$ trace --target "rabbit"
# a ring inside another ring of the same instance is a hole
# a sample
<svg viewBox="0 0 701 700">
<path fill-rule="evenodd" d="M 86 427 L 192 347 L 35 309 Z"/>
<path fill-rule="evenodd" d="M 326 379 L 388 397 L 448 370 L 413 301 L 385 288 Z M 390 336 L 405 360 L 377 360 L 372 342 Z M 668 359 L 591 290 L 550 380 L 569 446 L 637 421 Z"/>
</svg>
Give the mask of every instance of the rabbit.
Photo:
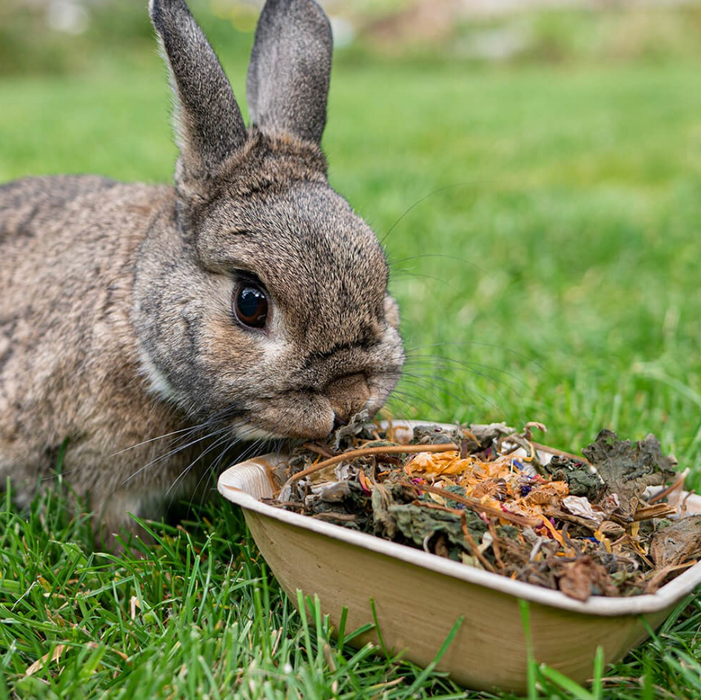
<svg viewBox="0 0 701 700">
<path fill-rule="evenodd" d="M 97 547 L 116 548 L 139 529 L 130 514 L 149 519 L 162 517 L 167 499 L 187 497 L 229 446 L 257 439 L 321 439 L 363 409 L 374 415 L 384 404 L 401 375 L 405 357 L 396 302 L 388 293 L 388 263 L 374 232 L 328 184 L 326 159 L 319 144 L 325 127 L 333 41 L 327 17 L 313 0 L 267 0 L 259 19 L 247 77 L 247 96 L 252 125 L 248 129 L 218 58 L 183 0 L 151 0 L 149 10 L 172 81 L 177 155 L 173 187 L 123 183 L 96 176 L 29 177 L 0 186 L 0 484 L 8 480 L 18 505 L 25 508 L 39 488 L 52 481 L 60 454 L 63 480 L 89 505 Z"/>
</svg>

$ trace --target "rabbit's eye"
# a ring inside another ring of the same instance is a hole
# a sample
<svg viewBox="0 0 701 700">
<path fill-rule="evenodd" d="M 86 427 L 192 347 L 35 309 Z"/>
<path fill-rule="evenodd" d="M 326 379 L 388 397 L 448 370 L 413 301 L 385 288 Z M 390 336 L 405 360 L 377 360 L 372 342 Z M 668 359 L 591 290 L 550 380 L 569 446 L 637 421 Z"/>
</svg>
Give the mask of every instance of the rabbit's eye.
<svg viewBox="0 0 701 700">
<path fill-rule="evenodd" d="M 235 316 L 240 323 L 246 326 L 254 328 L 264 328 L 268 312 L 268 300 L 265 292 L 258 287 L 249 283 L 238 285 L 234 293 L 233 308 Z"/>
</svg>

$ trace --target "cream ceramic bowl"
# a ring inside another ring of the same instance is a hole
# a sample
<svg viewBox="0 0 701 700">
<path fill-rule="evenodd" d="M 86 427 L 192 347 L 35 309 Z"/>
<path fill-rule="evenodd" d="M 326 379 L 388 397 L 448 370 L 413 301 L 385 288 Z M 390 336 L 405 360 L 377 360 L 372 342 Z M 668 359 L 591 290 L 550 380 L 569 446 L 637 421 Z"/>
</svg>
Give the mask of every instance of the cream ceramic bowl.
<svg viewBox="0 0 701 700">
<path fill-rule="evenodd" d="M 496 688 L 521 694 L 526 692 L 527 650 L 519 600 L 528 600 L 534 660 L 550 665 L 581 684 L 591 677 L 597 647 L 602 646 L 606 663 L 615 663 L 648 637 L 645 622 L 656 629 L 682 598 L 701 584 L 701 563 L 695 565 L 653 594 L 622 598 L 593 597 L 582 603 L 561 593 L 494 574 L 412 548 L 264 504 L 258 499 L 273 496 L 268 469 L 284 462 L 284 456 L 268 455 L 234 465 L 221 475 L 217 488 L 226 499 L 241 507 L 256 544 L 291 601 L 297 602 L 296 590 L 319 597 L 322 611 L 338 626 L 344 606 L 347 610 L 346 631 L 373 622 L 373 602 L 384 644 L 422 667 L 431 663 L 461 614 L 465 618 L 438 666 L 459 683 L 471 689 L 491 690 Z M 686 502 L 688 513 L 701 513 L 701 497 L 690 496 Z M 379 643 L 376 633 L 370 632 L 355 638 L 353 644 Z"/>
</svg>

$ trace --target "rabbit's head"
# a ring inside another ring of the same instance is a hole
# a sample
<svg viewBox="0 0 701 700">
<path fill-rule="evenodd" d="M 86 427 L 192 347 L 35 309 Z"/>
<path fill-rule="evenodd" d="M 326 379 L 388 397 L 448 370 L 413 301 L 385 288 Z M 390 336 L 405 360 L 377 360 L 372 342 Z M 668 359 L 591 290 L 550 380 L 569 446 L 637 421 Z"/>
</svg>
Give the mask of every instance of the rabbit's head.
<svg viewBox="0 0 701 700">
<path fill-rule="evenodd" d="M 396 302 L 387 294 L 388 266 L 374 232 L 328 184 L 320 142 L 325 124 L 332 49 L 330 23 L 313 0 L 268 0 L 259 21 L 248 74 L 247 89 L 252 126 L 247 129 L 230 85 L 212 49 L 183 0 L 151 0 L 151 15 L 169 66 L 175 98 L 176 133 L 180 152 L 175 175 L 175 199 L 154 222 L 140 251 L 136 277 L 133 315 L 139 338 L 141 363 L 154 391 L 182 407 L 197 419 L 222 421 L 242 436 L 322 437 L 363 408 L 374 414 L 384 403 L 400 375 L 404 360 Z"/>
</svg>

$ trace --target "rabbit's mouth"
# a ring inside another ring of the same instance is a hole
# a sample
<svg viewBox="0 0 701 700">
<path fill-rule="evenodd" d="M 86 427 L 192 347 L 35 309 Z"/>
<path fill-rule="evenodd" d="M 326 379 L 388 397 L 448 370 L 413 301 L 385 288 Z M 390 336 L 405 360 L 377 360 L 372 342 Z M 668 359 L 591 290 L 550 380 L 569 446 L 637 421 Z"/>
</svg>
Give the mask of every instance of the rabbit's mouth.
<svg viewBox="0 0 701 700">
<path fill-rule="evenodd" d="M 232 424 L 233 430 L 237 437 L 244 440 L 268 439 L 323 439 L 334 429 L 334 413 L 328 400 L 323 396 L 309 392 L 294 391 L 255 400 L 249 410 Z"/>
<path fill-rule="evenodd" d="M 272 396 L 261 396 L 250 403 L 244 413 L 234 422 L 233 429 L 238 438 L 245 440 L 296 439 L 315 440 L 324 439 L 336 429 L 345 424 L 357 413 L 365 411 L 373 417 L 384 404 L 399 376 L 398 372 L 381 377 L 375 376 L 366 377 L 362 372 L 342 376 L 329 383 L 322 391 L 310 389 L 298 389 L 285 391 Z"/>
</svg>

